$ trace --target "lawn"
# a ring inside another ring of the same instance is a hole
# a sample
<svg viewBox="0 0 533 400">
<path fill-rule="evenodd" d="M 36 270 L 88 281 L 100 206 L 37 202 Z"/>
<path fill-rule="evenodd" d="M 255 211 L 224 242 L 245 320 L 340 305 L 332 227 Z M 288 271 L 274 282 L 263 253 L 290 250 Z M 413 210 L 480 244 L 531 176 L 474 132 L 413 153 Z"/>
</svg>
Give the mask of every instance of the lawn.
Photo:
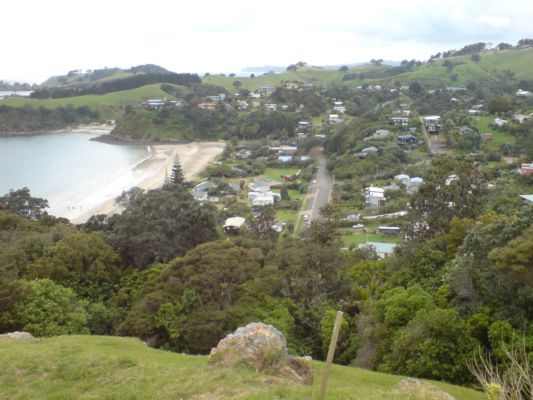
<svg viewBox="0 0 533 400">
<path fill-rule="evenodd" d="M 367 242 L 374 242 L 397 243 L 402 239 L 396 236 L 391 236 L 385 235 L 378 233 L 364 233 L 348 234 L 344 233 L 342 236 L 342 241 L 346 246 L 363 244 Z"/>
<path fill-rule="evenodd" d="M 515 144 L 516 140 L 515 137 L 506 132 L 503 132 L 495 129 L 490 125 L 494 118 L 493 116 L 482 116 L 473 118 L 476 120 L 478 129 L 481 134 L 486 133 L 492 133 L 492 140 L 485 142 L 483 142 L 482 147 L 490 151 L 499 150 L 501 145 L 506 144 Z"/>
<path fill-rule="evenodd" d="M 207 357 L 178 354 L 150 348 L 137 339 L 128 338 L 79 335 L 47 338 L 38 341 L 16 342 L 0 338 L 0 399 L 60 399 L 64 400 L 105 399 L 129 400 L 142 399 L 230 399 L 253 400 L 284 399 L 289 400 L 316 399 L 318 392 L 324 364 L 315 360 L 312 364 L 315 377 L 313 386 L 302 386 L 281 378 L 246 369 L 225 369 L 208 365 Z M 413 397 L 412 393 L 399 392 L 396 387 L 403 377 L 344 366 L 334 365 L 331 370 L 326 400 L 404 400 L 428 397 Z M 438 382 L 429 382 L 449 393 L 458 400 L 483 400 L 483 394 L 470 389 Z"/>
<path fill-rule="evenodd" d="M 283 180 L 282 176 L 289 176 L 296 175 L 296 173 L 300 170 L 297 168 L 266 168 L 263 174 L 263 176 L 270 178 L 272 180 L 278 181 L 282 181 Z"/>
<path fill-rule="evenodd" d="M 276 218 L 281 221 L 288 223 L 295 223 L 297 218 L 298 210 L 278 209 L 276 212 Z"/>
</svg>

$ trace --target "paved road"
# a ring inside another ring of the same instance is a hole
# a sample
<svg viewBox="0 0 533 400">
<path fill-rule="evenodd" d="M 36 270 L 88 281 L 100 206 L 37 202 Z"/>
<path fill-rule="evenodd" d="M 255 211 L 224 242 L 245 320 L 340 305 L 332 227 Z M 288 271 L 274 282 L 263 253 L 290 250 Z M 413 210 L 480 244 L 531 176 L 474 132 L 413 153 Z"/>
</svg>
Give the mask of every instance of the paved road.
<svg viewBox="0 0 533 400">
<path fill-rule="evenodd" d="M 318 170 L 314 178 L 314 183 L 311 184 L 309 190 L 309 201 L 306 203 L 311 206 L 303 212 L 309 216 L 309 222 L 320 217 L 320 208 L 329 202 L 334 182 L 326 167 L 326 158 L 322 155 L 319 160 Z"/>
</svg>

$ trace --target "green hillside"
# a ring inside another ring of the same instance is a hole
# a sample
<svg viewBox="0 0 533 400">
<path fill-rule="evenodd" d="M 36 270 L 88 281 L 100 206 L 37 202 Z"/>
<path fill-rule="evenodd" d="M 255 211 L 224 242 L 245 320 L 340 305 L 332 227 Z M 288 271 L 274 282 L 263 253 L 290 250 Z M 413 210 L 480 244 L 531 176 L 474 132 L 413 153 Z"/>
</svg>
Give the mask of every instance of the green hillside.
<svg viewBox="0 0 533 400">
<path fill-rule="evenodd" d="M 87 106 L 94 110 L 98 111 L 103 115 L 109 118 L 113 118 L 122 115 L 124 108 L 128 105 L 136 105 L 147 99 L 154 98 L 174 98 L 161 89 L 161 84 L 150 84 L 134 89 L 109 93 L 101 95 L 89 95 L 52 99 L 36 99 L 20 97 L 14 97 L 0 100 L 0 105 L 21 106 L 28 105 L 35 107 L 55 108 L 70 105 L 77 107 L 82 106 Z M 179 90 L 184 92 L 188 92 L 188 88 L 173 85 Z"/>
<path fill-rule="evenodd" d="M 136 339 L 98 336 L 60 336 L 34 341 L 18 342 L 0 338 L 0 398 L 11 399 L 210 399 L 313 399 L 317 396 L 323 364 L 314 361 L 315 383 L 312 387 L 300 386 L 277 377 L 266 375 L 249 370 L 234 370 L 215 368 L 207 364 L 207 357 L 184 355 L 149 348 Z M 385 399 L 392 400 L 422 399 L 431 400 L 427 395 L 402 392 L 395 387 L 403 378 L 344 366 L 334 366 L 331 371 L 329 387 L 326 399 L 349 400 Z M 469 389 L 437 382 L 430 382 L 460 400 L 480 400 L 485 398 L 482 393 Z"/>
<path fill-rule="evenodd" d="M 372 83 L 385 82 L 393 83 L 397 81 L 404 83 L 408 83 L 416 80 L 425 84 L 463 86 L 470 81 L 477 81 L 490 79 L 497 80 L 508 79 L 504 72 L 506 70 L 513 71 L 515 80 L 533 79 L 533 71 L 530 67 L 533 63 L 533 49 L 517 49 L 486 53 L 482 54 L 480 62 L 475 62 L 468 56 L 457 56 L 451 57 L 431 63 L 425 63 L 409 72 L 402 73 L 391 77 L 384 73 L 382 77 L 363 80 L 359 79 L 343 81 L 343 77 L 347 74 L 359 73 L 371 73 L 375 75 L 390 69 L 390 66 L 366 64 L 354 67 L 345 72 L 334 69 L 306 69 L 273 74 L 264 74 L 254 78 L 242 77 L 232 77 L 220 75 L 209 75 L 202 78 L 203 82 L 222 86 L 231 92 L 235 92 L 234 81 L 240 81 L 244 89 L 255 90 L 263 86 L 279 85 L 283 82 L 294 81 L 323 85 L 334 82 L 342 82 L 347 85 L 358 85 L 364 82 Z M 450 69 L 442 65 L 446 60 L 455 65 Z"/>
</svg>

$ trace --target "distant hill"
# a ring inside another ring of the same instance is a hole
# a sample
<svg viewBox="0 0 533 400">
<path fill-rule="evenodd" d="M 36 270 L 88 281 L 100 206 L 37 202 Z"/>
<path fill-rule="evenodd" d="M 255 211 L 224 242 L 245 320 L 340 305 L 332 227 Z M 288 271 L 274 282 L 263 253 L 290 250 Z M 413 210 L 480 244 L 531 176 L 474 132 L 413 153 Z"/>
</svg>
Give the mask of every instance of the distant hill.
<svg viewBox="0 0 533 400">
<path fill-rule="evenodd" d="M 125 78 L 139 74 L 168 74 L 173 73 L 162 67 L 152 64 L 134 66 L 128 69 L 114 68 L 107 68 L 83 71 L 81 70 L 73 70 L 64 75 L 55 76 L 51 77 L 41 84 L 43 88 L 72 86 L 77 87 L 84 87 L 104 80 Z"/>
<path fill-rule="evenodd" d="M 315 381 L 313 386 L 301 386 L 280 378 L 245 369 L 223 369 L 207 365 L 207 357 L 178 354 L 149 348 L 137 339 L 114 337 L 90 336 L 59 336 L 32 341 L 18 342 L 0 338 L 0 363 L 2 370 L 0 377 L 0 398 L 5 399 L 156 399 L 243 399 L 254 400 L 279 398 L 288 400 L 313 399 L 317 396 L 324 364 L 320 362 L 313 362 Z M 397 388 L 402 377 L 353 368 L 334 365 L 332 369 L 326 399 L 393 399 L 402 400 L 415 399 L 436 400 L 444 397 L 435 397 L 429 392 L 406 392 Z M 438 382 L 426 381 L 453 396 L 457 400 L 481 400 L 485 398 L 483 394 L 470 389 Z"/>
<path fill-rule="evenodd" d="M 270 86 L 279 85 L 284 82 L 293 81 L 318 85 L 325 85 L 337 83 L 352 85 L 399 82 L 405 84 L 417 81 L 429 86 L 464 86 L 470 82 L 483 81 L 490 81 L 499 82 L 510 79 L 523 80 L 533 80 L 533 47 L 496 51 L 488 51 L 481 53 L 479 61 L 474 61 L 470 55 L 453 56 L 431 62 L 426 62 L 411 66 L 393 65 L 388 61 L 383 61 L 381 65 L 365 64 L 354 66 L 343 72 L 333 68 L 319 67 L 299 66 L 293 70 L 279 73 L 261 75 L 254 78 L 211 75 L 203 78 L 203 82 L 210 83 L 225 87 L 230 92 L 234 91 L 233 82 L 239 80 L 244 88 L 255 90 L 263 86 Z"/>
</svg>

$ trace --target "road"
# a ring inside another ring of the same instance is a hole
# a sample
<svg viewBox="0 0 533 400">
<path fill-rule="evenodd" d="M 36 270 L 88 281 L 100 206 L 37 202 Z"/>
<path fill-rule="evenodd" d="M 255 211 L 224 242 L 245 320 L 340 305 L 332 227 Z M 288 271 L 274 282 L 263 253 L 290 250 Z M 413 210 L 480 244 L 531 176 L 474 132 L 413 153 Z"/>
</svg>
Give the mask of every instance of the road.
<svg viewBox="0 0 533 400">
<path fill-rule="evenodd" d="M 446 153 L 445 149 L 446 145 L 440 142 L 440 138 L 439 135 L 429 135 L 425 127 L 425 122 L 423 118 L 424 117 L 420 117 L 420 121 L 422 122 L 422 131 L 426 138 L 428 145 L 428 149 L 431 155 L 435 155 L 444 154 Z"/>
<path fill-rule="evenodd" d="M 329 202 L 334 182 L 326 167 L 327 162 L 325 157 L 322 154 L 318 160 L 318 170 L 311 185 L 310 185 L 307 200 L 304 204 L 310 205 L 310 208 L 304 209 L 302 212 L 303 215 L 308 215 L 308 223 L 320 217 L 320 208 Z"/>
</svg>

